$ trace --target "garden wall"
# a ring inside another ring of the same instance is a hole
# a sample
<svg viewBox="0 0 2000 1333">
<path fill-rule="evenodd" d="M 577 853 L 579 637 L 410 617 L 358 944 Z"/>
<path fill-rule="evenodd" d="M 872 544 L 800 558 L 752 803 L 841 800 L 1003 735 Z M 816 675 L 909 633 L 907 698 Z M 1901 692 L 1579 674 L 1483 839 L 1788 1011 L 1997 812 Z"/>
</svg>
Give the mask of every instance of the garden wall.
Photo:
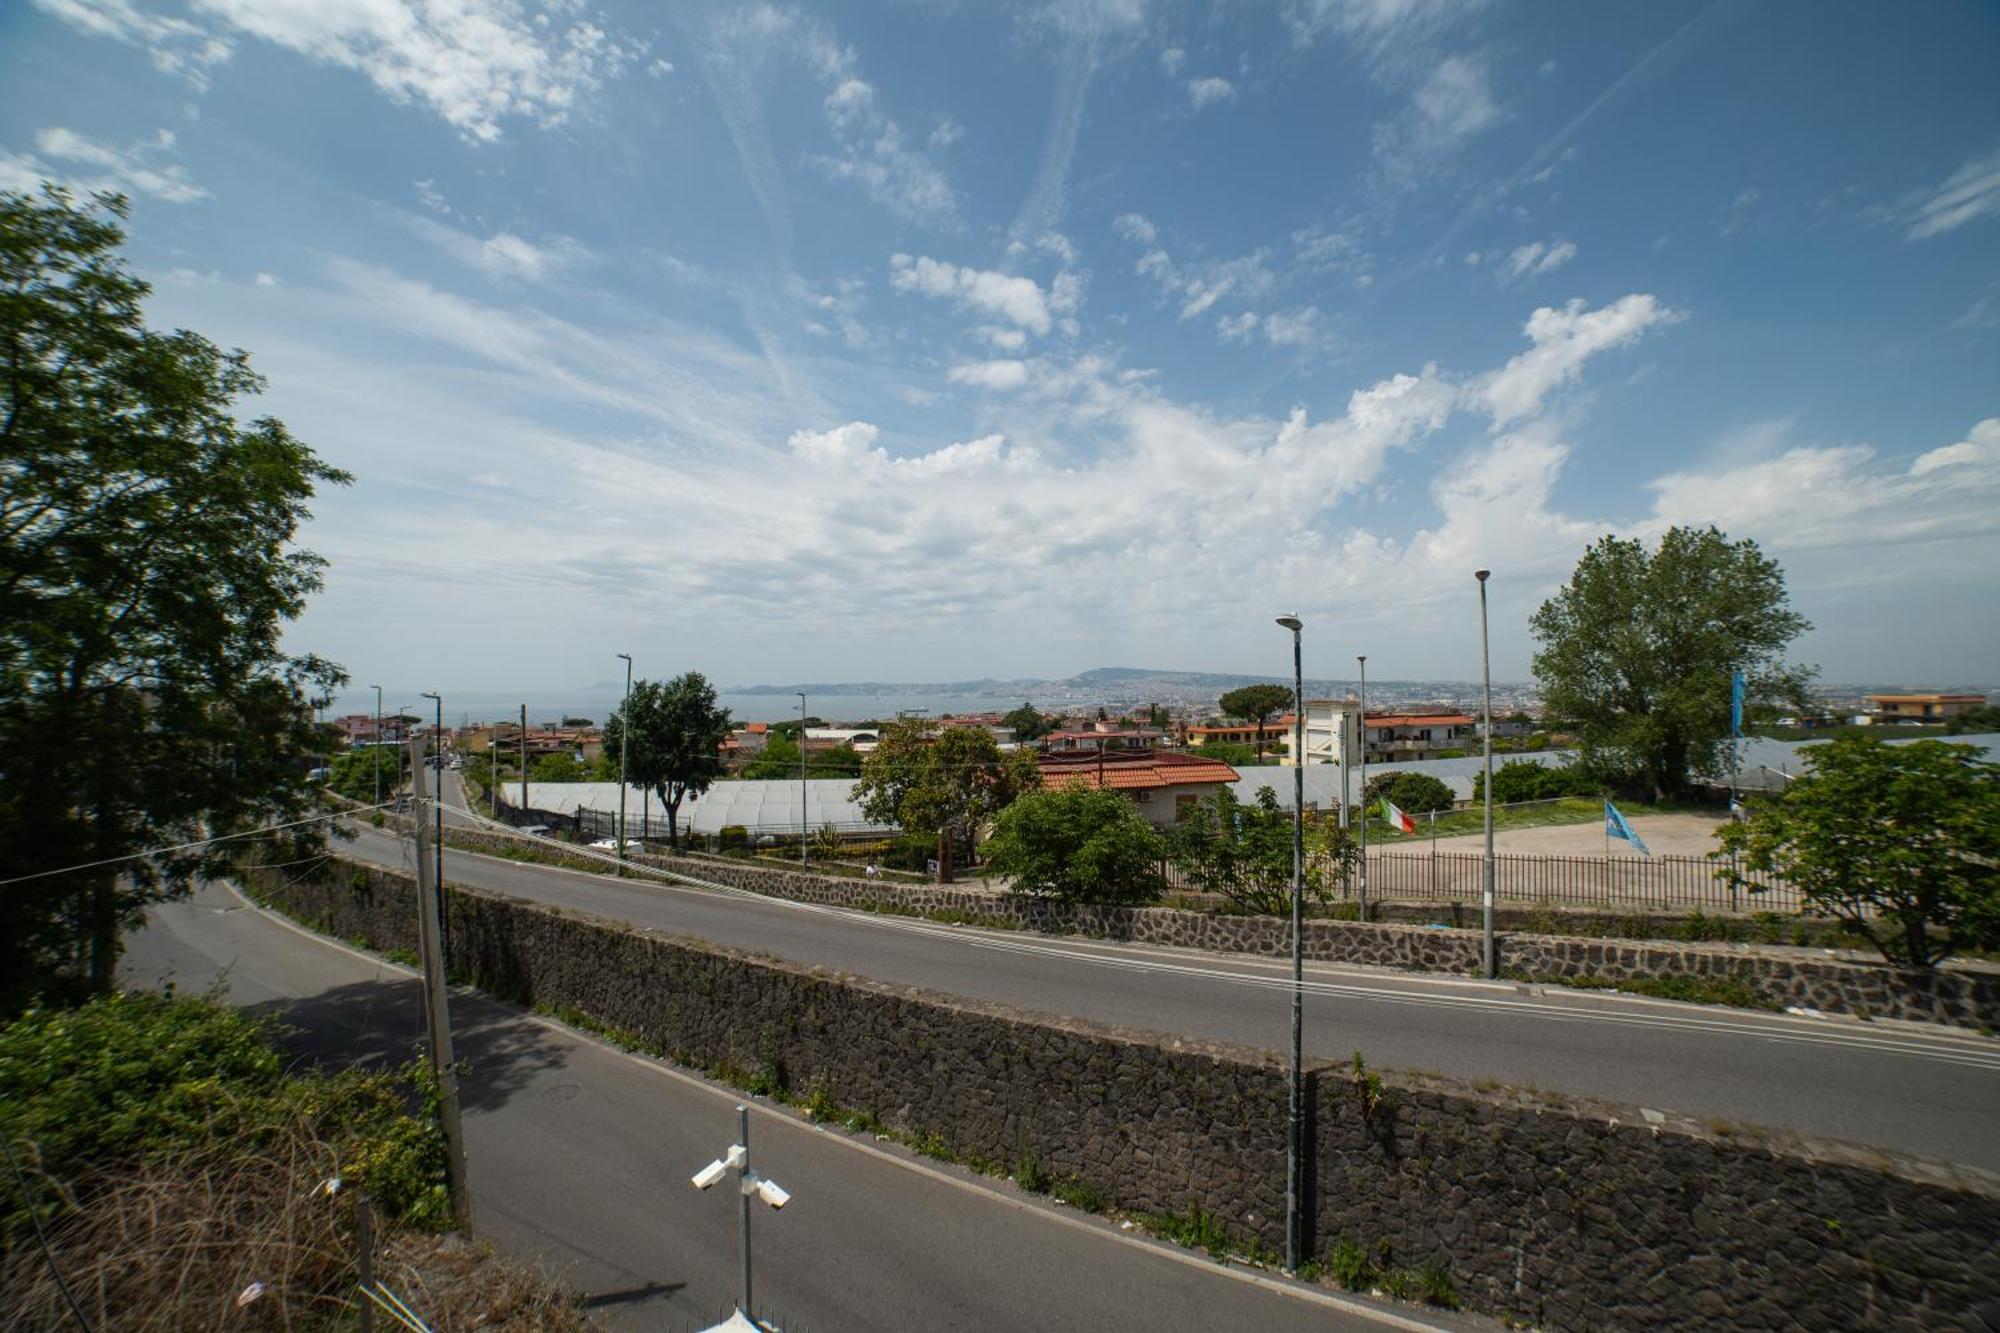
<svg viewBox="0 0 2000 1333">
<path fill-rule="evenodd" d="M 1720 1323 L 1749 1328 L 1978 1328 L 1976 1311 L 2000 1311 L 2000 1187 L 1992 1178 L 1788 1137 L 1719 1137 L 1690 1122 L 1650 1123 L 1639 1111 L 1390 1075 L 1375 1083 L 1338 1068 L 1313 1070 L 1309 1108 L 1310 1253 L 1350 1241 L 1390 1268 L 1442 1267 L 1467 1305 L 1551 1328 L 1638 1328 Z M 1136 1212 L 1208 1215 L 1239 1243 L 1281 1247 L 1287 1080 L 1281 1059 L 1267 1053 L 1042 1017 L 724 951 L 479 892 L 448 892 L 452 968 L 520 1003 L 580 1010 L 689 1065 L 755 1071 L 796 1090 L 817 1083 L 835 1100 L 970 1158 L 1011 1165 L 1031 1159 L 1050 1176 L 1089 1182 L 1113 1205 Z M 266 900 L 310 924 L 384 948 L 409 947 L 414 937 L 414 887 L 401 875 L 337 862 L 326 875 L 296 883 L 268 871 L 246 876 Z"/>
</svg>

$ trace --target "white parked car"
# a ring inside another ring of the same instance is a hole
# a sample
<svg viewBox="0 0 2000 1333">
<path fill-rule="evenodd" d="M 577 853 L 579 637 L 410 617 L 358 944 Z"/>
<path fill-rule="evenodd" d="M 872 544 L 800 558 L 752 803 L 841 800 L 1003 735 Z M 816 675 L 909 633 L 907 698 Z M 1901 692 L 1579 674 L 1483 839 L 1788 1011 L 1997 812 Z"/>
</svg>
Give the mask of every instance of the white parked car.
<svg viewBox="0 0 2000 1333">
<path fill-rule="evenodd" d="M 597 839 L 587 845 L 592 849 L 607 851 L 617 851 L 618 843 L 616 837 Z M 640 839 L 629 838 L 624 841 L 626 852 L 643 851 L 643 844 Z"/>
</svg>

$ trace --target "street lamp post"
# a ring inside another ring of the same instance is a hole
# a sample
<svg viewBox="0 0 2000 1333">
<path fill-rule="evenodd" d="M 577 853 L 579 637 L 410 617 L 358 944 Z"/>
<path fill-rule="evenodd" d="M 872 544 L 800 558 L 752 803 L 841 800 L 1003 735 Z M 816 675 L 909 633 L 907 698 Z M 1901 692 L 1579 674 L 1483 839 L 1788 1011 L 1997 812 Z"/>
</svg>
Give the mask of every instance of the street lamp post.
<svg viewBox="0 0 2000 1333">
<path fill-rule="evenodd" d="M 376 696 L 373 739 L 371 753 L 371 765 L 374 775 L 374 804 L 379 807 L 382 803 L 381 798 L 381 779 L 379 759 L 383 742 L 382 729 L 382 687 L 373 684 L 372 688 Z"/>
<path fill-rule="evenodd" d="M 1358 655 L 1359 673 L 1359 704 L 1361 743 L 1359 776 L 1362 804 L 1360 823 L 1360 860 L 1357 902 L 1357 921 L 1367 921 L 1368 862 L 1368 828 L 1370 815 L 1367 794 L 1366 715 L 1366 694 L 1365 655 Z"/>
<path fill-rule="evenodd" d="M 433 699 L 435 706 L 435 715 L 432 756 L 437 761 L 434 765 L 437 777 L 433 794 L 434 810 L 434 852 L 435 858 L 434 881 L 439 895 L 440 913 L 440 930 L 444 929 L 445 914 L 442 909 L 443 869 L 442 814 L 443 806 L 442 791 L 443 785 L 441 756 L 442 752 L 442 703 L 440 693 L 421 692 L 421 697 Z"/>
<path fill-rule="evenodd" d="M 627 773 L 627 757 L 631 721 L 629 711 L 633 666 L 633 658 L 628 654 L 615 654 L 626 664 L 626 682 L 621 711 L 620 744 L 620 802 L 617 829 L 617 850 L 618 872 L 621 876 L 625 873 L 626 841 Z"/>
<path fill-rule="evenodd" d="M 801 808 L 801 836 L 800 859 L 802 867 L 808 862 L 807 846 L 808 824 L 806 743 L 806 694 L 802 691 L 797 692 L 801 723 L 799 735 Z"/>
<path fill-rule="evenodd" d="M 1496 869 L 1494 845 L 1494 805 L 1492 752 L 1490 654 L 1488 631 L 1487 588 L 1490 570 L 1481 569 L 1474 572 L 1479 586 L 1483 692 L 1482 712 L 1484 793 L 1483 925 L 1482 968 L 1485 976 L 1490 979 L 1496 976 L 1494 913 L 1495 909 Z"/>
<path fill-rule="evenodd" d="M 1300 1178 L 1303 1112 L 1302 1065 L 1302 910 L 1303 888 L 1303 700 L 1301 639 L 1302 621 L 1295 614 L 1278 617 L 1276 623 L 1292 632 L 1294 653 L 1295 707 L 1294 767 L 1295 781 L 1291 923 L 1292 990 L 1291 995 L 1292 1039 L 1286 1169 L 1286 1268 L 1295 1274 L 1299 1268 L 1301 1183 Z"/>
</svg>

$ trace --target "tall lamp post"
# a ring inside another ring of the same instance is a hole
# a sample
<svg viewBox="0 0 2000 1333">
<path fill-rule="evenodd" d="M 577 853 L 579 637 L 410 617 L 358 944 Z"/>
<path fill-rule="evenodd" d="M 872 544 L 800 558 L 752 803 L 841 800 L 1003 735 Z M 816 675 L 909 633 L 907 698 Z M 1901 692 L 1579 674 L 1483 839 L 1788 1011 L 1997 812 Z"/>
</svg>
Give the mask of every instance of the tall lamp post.
<svg viewBox="0 0 2000 1333">
<path fill-rule="evenodd" d="M 373 746 L 371 752 L 371 765 L 374 775 L 374 804 L 379 807 L 382 803 L 381 798 L 381 779 L 379 759 L 383 742 L 382 729 L 382 686 L 372 685 L 376 697 L 375 704 Z"/>
<path fill-rule="evenodd" d="M 1359 884 L 1357 898 L 1357 921 L 1367 921 L 1368 862 L 1368 828 L 1370 815 L 1367 794 L 1366 713 L 1366 694 L 1365 655 L 1358 655 L 1359 673 L 1359 705 L 1361 742 L 1359 775 L 1362 805 L 1360 823 L 1360 851 Z"/>
<path fill-rule="evenodd" d="M 633 660 L 629 654 L 615 654 L 626 663 L 626 682 L 621 710 L 620 745 L 620 802 L 617 829 L 617 850 L 618 872 L 621 876 L 625 873 L 626 841 L 626 785 L 630 722 L 629 705 L 632 682 Z"/>
<path fill-rule="evenodd" d="M 801 839 L 800 858 L 802 866 L 806 865 L 808 857 L 807 848 L 808 820 L 807 796 L 806 725 L 806 694 L 801 691 L 797 693 L 801 723 L 799 736 L 801 806 Z"/>
<path fill-rule="evenodd" d="M 1496 966 L 1494 924 L 1496 877 L 1494 842 L 1494 805 L 1492 751 L 1490 658 L 1487 605 L 1487 582 L 1490 576 L 1490 570 L 1481 569 L 1474 572 L 1479 588 L 1483 692 L 1482 712 L 1484 792 L 1483 926 L 1482 967 L 1485 976 L 1490 979 L 1497 975 Z"/>
<path fill-rule="evenodd" d="M 1302 1144 L 1302 909 L 1303 887 L 1303 701 L 1301 640 L 1302 622 L 1295 614 L 1278 617 L 1276 623 L 1292 632 L 1294 655 L 1295 701 L 1294 753 L 1300 762 L 1294 764 L 1295 781 L 1291 923 L 1292 990 L 1291 995 L 1292 1039 L 1286 1169 L 1286 1268 L 1294 1273 L 1299 1269 L 1300 1229 L 1300 1164 Z"/>
<path fill-rule="evenodd" d="M 434 803 L 434 847 L 435 859 L 434 882 L 437 886 L 442 905 L 442 878 L 443 856 L 442 827 L 442 763 L 433 763 L 438 775 L 433 799 Z M 441 758 L 442 746 L 442 705 L 440 693 L 420 692 L 421 697 L 431 698 L 436 706 L 432 752 L 433 760 Z M 444 919 L 440 909 L 440 923 Z"/>
</svg>

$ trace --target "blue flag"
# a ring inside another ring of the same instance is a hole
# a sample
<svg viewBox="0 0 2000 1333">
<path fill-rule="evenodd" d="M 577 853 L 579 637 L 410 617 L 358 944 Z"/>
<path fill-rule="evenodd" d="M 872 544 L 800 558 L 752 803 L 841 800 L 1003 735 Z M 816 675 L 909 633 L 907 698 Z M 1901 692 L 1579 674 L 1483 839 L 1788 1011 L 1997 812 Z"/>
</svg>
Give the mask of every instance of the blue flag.
<svg viewBox="0 0 2000 1333">
<path fill-rule="evenodd" d="M 1649 856 L 1650 852 L 1645 843 L 1611 802 L 1607 800 L 1605 804 L 1606 830 L 1607 836 L 1625 840 L 1638 850 L 1641 854 Z"/>
<path fill-rule="evenodd" d="M 1742 671 L 1732 673 L 1731 690 L 1731 727 L 1733 736 L 1740 737 L 1742 733 L 1743 712 L 1746 692 L 1746 679 Z"/>
</svg>

